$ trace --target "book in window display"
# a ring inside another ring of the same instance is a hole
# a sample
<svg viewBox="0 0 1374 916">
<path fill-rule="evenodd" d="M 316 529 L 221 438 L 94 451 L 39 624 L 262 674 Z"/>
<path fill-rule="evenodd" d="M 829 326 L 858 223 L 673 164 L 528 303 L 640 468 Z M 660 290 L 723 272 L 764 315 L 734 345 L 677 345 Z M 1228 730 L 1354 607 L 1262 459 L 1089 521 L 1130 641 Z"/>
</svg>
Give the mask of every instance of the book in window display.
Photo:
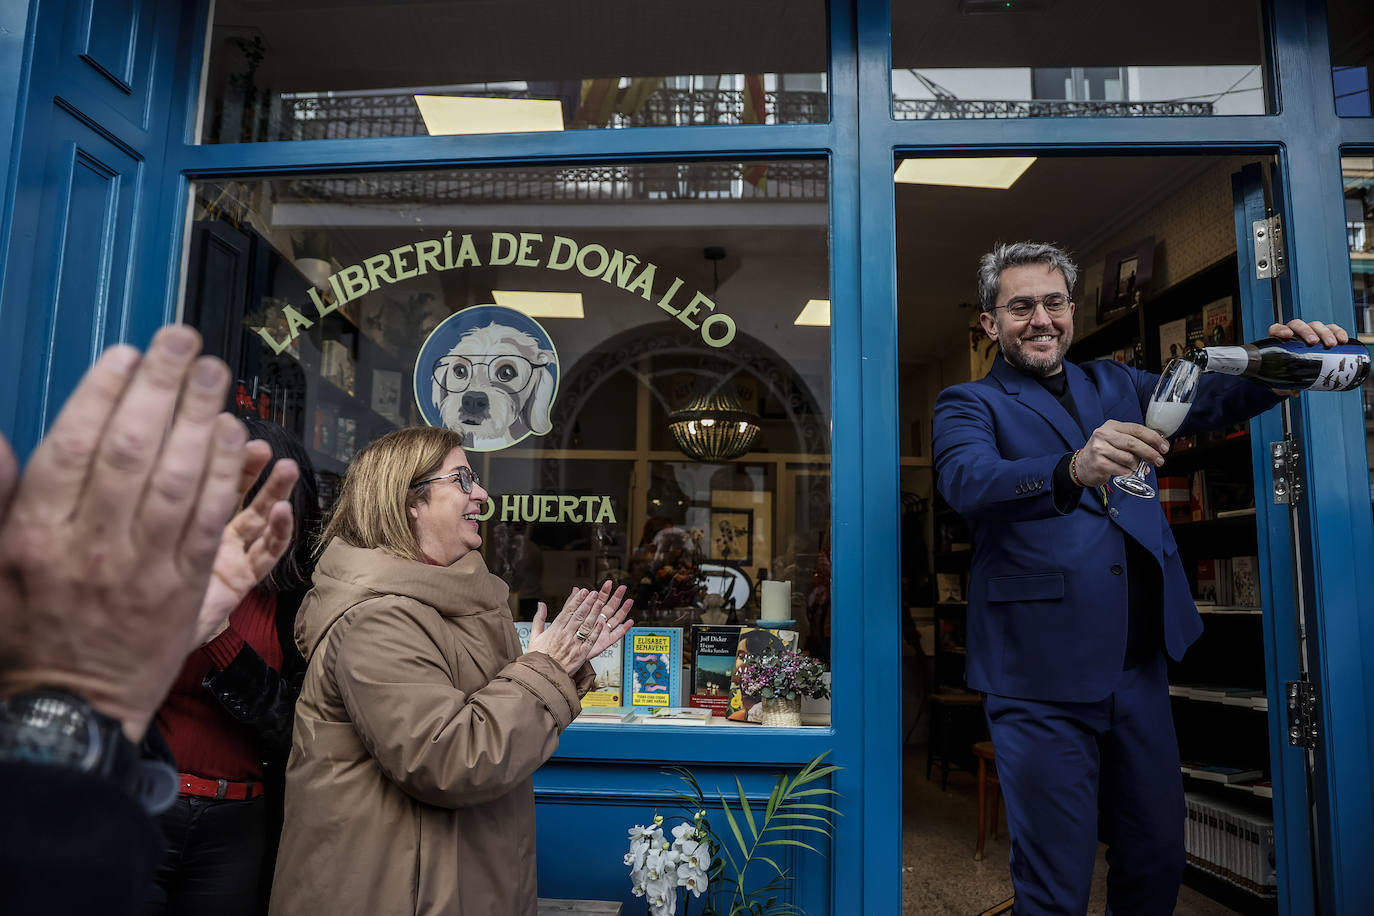
<svg viewBox="0 0 1374 916">
<path fill-rule="evenodd" d="M 733 677 L 742 627 L 725 625 L 695 625 L 691 632 L 691 677 L 689 706 L 708 710 L 722 718 L 727 715 L 732 693 Z"/>
<path fill-rule="evenodd" d="M 633 627 L 624 639 L 624 661 L 622 682 L 628 705 L 640 709 L 648 709 L 679 706 L 682 658 L 682 629 L 673 627 Z"/>
<path fill-rule="evenodd" d="M 748 659 L 762 658 L 766 655 L 780 653 L 783 649 L 796 652 L 799 632 L 795 630 L 741 627 L 736 653 L 735 674 Z M 731 721 L 753 722 L 762 723 L 762 698 L 746 694 L 739 688 L 737 678 L 732 677 L 732 685 L 727 717 Z"/>
<path fill-rule="evenodd" d="M 613 644 L 589 660 L 595 672 L 595 680 L 592 688 L 581 700 L 583 707 L 601 706 L 618 707 L 622 705 L 624 694 L 622 687 L 623 681 L 623 658 L 624 640 Z"/>
</svg>

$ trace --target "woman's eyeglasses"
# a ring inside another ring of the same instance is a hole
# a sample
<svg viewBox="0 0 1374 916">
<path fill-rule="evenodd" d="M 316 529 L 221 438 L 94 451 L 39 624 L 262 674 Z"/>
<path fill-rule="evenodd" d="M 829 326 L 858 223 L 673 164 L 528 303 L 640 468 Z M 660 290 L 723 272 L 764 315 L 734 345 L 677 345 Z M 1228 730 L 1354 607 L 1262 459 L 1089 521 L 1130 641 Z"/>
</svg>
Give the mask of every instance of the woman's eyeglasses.
<svg viewBox="0 0 1374 916">
<path fill-rule="evenodd" d="M 481 481 L 477 473 L 467 466 L 463 466 L 454 472 L 417 481 L 410 485 L 411 489 L 425 484 L 442 480 L 456 479 L 463 492 L 470 495 L 474 486 L 480 485 Z"/>
</svg>

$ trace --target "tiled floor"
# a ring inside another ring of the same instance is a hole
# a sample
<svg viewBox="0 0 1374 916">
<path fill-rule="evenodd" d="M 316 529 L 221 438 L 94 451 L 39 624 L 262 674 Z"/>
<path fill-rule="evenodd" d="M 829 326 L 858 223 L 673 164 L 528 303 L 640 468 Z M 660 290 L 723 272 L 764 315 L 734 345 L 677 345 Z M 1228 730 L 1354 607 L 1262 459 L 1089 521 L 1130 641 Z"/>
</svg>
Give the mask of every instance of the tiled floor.
<svg viewBox="0 0 1374 916">
<path fill-rule="evenodd" d="M 925 778 L 925 755 L 923 750 L 909 753 L 904 760 L 903 913 L 924 916 L 974 916 L 1012 896 L 1004 814 L 997 839 L 987 838 L 982 862 L 973 860 L 976 837 L 976 785 L 973 777 L 965 773 L 951 773 L 947 792 L 940 792 L 938 772 L 928 783 Z M 1235 916 L 1233 911 L 1184 886 L 1177 905 L 1176 916 Z M 1100 853 L 1089 912 L 1101 914 L 1105 909 L 1105 863 Z"/>
</svg>

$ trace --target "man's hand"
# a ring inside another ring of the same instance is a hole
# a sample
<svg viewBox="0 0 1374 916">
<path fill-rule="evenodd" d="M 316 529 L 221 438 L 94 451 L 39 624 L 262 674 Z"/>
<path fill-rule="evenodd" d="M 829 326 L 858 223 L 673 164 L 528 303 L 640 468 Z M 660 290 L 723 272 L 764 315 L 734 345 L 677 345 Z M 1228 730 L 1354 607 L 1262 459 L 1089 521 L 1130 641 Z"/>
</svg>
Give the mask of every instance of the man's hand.
<svg viewBox="0 0 1374 916">
<path fill-rule="evenodd" d="M 1141 424 L 1106 419 L 1103 425 L 1094 430 L 1087 443 L 1078 453 L 1072 467 L 1073 474 L 1083 486 L 1098 486 L 1104 484 L 1114 476 L 1133 473 L 1140 461 L 1144 460 L 1156 466 L 1161 466 L 1169 447 L 1166 439 L 1156 432 Z"/>
<path fill-rule="evenodd" d="M 220 411 L 231 379 L 221 360 L 197 356 L 201 337 L 190 327 L 176 326 L 159 330 L 145 357 L 127 345 L 109 348 L 87 372 L 16 483 L 16 464 L 6 444 L 0 454 L 0 696 L 43 685 L 69 690 L 120 722 L 131 741 L 139 741 L 190 649 L 197 616 L 225 526 L 239 500 L 247 434 L 242 424 Z"/>
<path fill-rule="evenodd" d="M 1326 347 L 1331 347 L 1349 342 L 1349 336 L 1343 328 L 1334 324 L 1326 324 L 1317 321 L 1309 322 L 1294 318 L 1285 324 L 1275 323 L 1268 328 L 1268 336 L 1281 339 L 1290 339 L 1296 337 L 1309 345 L 1321 344 Z"/>
<path fill-rule="evenodd" d="M 229 616 L 248 593 L 269 574 L 291 543 L 294 521 L 289 497 L 300 472 L 294 461 L 283 459 L 274 465 L 270 474 L 251 503 L 235 515 L 224 530 L 206 593 L 199 612 L 193 645 L 203 645 L 227 629 Z M 256 448 L 267 444 L 257 440 L 250 443 L 254 452 L 245 466 L 261 469 L 270 458 L 270 450 Z M 249 488 L 256 480 L 256 474 L 247 481 Z"/>
</svg>

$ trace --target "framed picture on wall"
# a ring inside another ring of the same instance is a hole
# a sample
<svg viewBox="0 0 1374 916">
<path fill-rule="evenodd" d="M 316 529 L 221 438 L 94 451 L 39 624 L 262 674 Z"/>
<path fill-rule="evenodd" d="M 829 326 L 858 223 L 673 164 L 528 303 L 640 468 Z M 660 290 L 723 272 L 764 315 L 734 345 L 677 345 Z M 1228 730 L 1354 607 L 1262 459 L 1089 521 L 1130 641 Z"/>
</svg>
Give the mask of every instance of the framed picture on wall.
<svg viewBox="0 0 1374 916">
<path fill-rule="evenodd" d="M 1097 308 L 1097 320 L 1099 324 L 1138 306 L 1149 286 L 1152 275 L 1155 240 L 1152 235 L 1131 245 L 1109 252 L 1105 259 L 1103 280 Z"/>
<path fill-rule="evenodd" d="M 753 561 L 753 542 L 754 532 L 753 511 L 746 509 L 712 507 L 710 519 L 710 560 L 750 566 Z"/>
</svg>

